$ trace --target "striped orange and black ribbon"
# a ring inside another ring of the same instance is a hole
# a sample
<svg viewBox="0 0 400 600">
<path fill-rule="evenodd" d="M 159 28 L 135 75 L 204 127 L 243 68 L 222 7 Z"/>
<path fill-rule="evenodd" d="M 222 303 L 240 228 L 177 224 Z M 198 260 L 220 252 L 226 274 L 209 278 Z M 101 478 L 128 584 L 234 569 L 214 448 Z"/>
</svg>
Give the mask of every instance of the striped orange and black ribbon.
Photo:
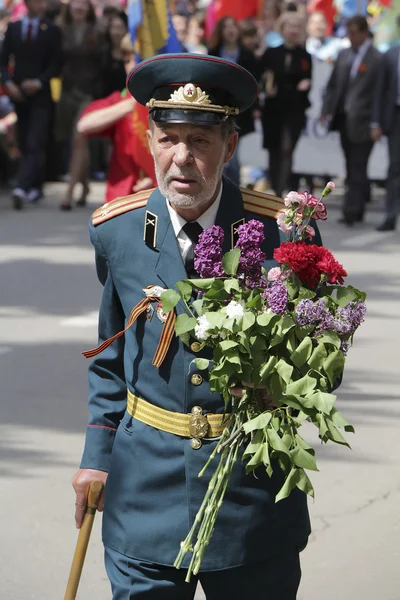
<svg viewBox="0 0 400 600">
<path fill-rule="evenodd" d="M 147 311 L 147 307 L 154 301 L 159 302 L 159 297 L 147 297 L 142 300 L 132 309 L 125 329 L 110 337 L 97 347 L 91 350 L 85 351 L 82 353 L 85 358 L 92 358 L 98 355 L 113 343 L 117 339 L 123 335 L 134 323 L 141 314 Z M 176 318 L 175 310 L 171 310 L 168 314 L 162 330 L 161 336 L 153 359 L 152 364 L 158 368 L 160 367 L 168 351 L 173 337 Z"/>
</svg>

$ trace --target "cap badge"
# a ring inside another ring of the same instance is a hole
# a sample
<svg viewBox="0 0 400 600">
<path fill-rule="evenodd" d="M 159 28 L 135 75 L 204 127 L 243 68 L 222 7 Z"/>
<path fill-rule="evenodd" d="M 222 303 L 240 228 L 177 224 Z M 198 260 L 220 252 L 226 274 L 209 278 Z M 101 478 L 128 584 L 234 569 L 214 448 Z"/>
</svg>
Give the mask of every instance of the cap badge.
<svg viewBox="0 0 400 600">
<path fill-rule="evenodd" d="M 168 102 L 179 104 L 209 105 L 213 103 L 212 102 L 207 94 L 198 87 L 191 83 L 189 83 L 184 86 L 182 86 L 171 95 Z"/>
</svg>

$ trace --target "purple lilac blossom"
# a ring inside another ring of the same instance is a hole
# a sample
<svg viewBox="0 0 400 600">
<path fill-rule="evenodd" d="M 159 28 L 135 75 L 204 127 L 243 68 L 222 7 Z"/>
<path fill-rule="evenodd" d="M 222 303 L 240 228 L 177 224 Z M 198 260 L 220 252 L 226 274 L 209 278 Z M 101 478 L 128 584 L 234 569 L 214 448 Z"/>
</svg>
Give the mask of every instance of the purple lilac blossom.
<svg viewBox="0 0 400 600">
<path fill-rule="evenodd" d="M 274 313 L 282 315 L 285 311 L 287 306 L 288 300 L 288 293 L 286 288 L 284 284 L 280 281 L 275 281 L 268 286 L 263 293 L 263 297 L 267 300 L 269 307 Z"/>
<path fill-rule="evenodd" d="M 342 339 L 340 349 L 346 357 L 349 350 L 351 345 L 349 341 L 343 340 Z"/>
<path fill-rule="evenodd" d="M 297 324 L 301 326 L 308 325 L 318 325 L 320 330 L 332 328 L 332 325 L 334 320 L 332 315 L 327 308 L 323 300 L 321 299 L 315 302 L 309 299 L 303 299 L 297 305 L 295 311 Z"/>
<path fill-rule="evenodd" d="M 262 264 L 266 259 L 266 254 L 259 248 L 264 239 L 264 224 L 254 219 L 238 227 L 238 240 L 235 247 L 239 247 L 241 253 L 238 270 L 238 276 L 244 279 L 245 285 L 252 290 L 256 287 L 265 287 L 266 283 L 262 276 L 261 268 Z"/>
<path fill-rule="evenodd" d="M 210 228 L 205 230 L 200 234 L 198 243 L 195 248 L 195 255 L 194 266 L 201 278 L 223 277 L 224 273 L 222 265 L 222 247 L 224 239 L 224 233 L 222 228 L 214 225 Z"/>
<path fill-rule="evenodd" d="M 366 306 L 364 302 L 360 301 L 356 302 L 351 302 L 345 306 L 338 309 L 336 315 L 336 329 L 341 333 L 354 333 L 363 321 L 366 313 Z"/>
</svg>

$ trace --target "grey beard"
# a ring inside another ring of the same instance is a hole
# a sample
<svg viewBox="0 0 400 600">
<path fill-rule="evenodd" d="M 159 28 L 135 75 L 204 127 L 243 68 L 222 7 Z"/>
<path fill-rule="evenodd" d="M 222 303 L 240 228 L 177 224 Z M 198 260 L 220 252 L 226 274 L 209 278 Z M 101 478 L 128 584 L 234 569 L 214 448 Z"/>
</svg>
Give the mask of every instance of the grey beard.
<svg viewBox="0 0 400 600">
<path fill-rule="evenodd" d="M 162 175 L 155 163 L 155 170 L 158 187 L 163 195 L 167 198 L 170 203 L 182 208 L 195 208 L 207 203 L 215 193 L 217 186 L 221 179 L 224 164 L 222 159 L 214 175 L 206 180 L 202 180 L 203 186 L 202 190 L 196 194 L 184 194 L 175 192 L 169 188 L 167 181 L 171 174 Z"/>
</svg>

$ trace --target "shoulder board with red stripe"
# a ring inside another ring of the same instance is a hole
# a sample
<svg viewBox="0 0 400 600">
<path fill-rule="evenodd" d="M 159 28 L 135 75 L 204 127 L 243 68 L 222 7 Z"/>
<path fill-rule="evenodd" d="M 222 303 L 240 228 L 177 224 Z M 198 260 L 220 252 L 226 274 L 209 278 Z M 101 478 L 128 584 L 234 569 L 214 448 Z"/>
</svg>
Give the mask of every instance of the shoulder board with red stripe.
<svg viewBox="0 0 400 600">
<path fill-rule="evenodd" d="M 92 224 L 96 226 L 121 214 L 143 207 L 147 204 L 148 199 L 155 188 L 141 191 L 134 194 L 122 197 L 119 197 L 95 210 L 92 216 Z"/>
<path fill-rule="evenodd" d="M 242 194 L 245 210 L 257 214 L 269 217 L 276 219 L 279 212 L 285 207 L 283 199 L 274 195 L 242 188 L 240 188 Z"/>
</svg>

